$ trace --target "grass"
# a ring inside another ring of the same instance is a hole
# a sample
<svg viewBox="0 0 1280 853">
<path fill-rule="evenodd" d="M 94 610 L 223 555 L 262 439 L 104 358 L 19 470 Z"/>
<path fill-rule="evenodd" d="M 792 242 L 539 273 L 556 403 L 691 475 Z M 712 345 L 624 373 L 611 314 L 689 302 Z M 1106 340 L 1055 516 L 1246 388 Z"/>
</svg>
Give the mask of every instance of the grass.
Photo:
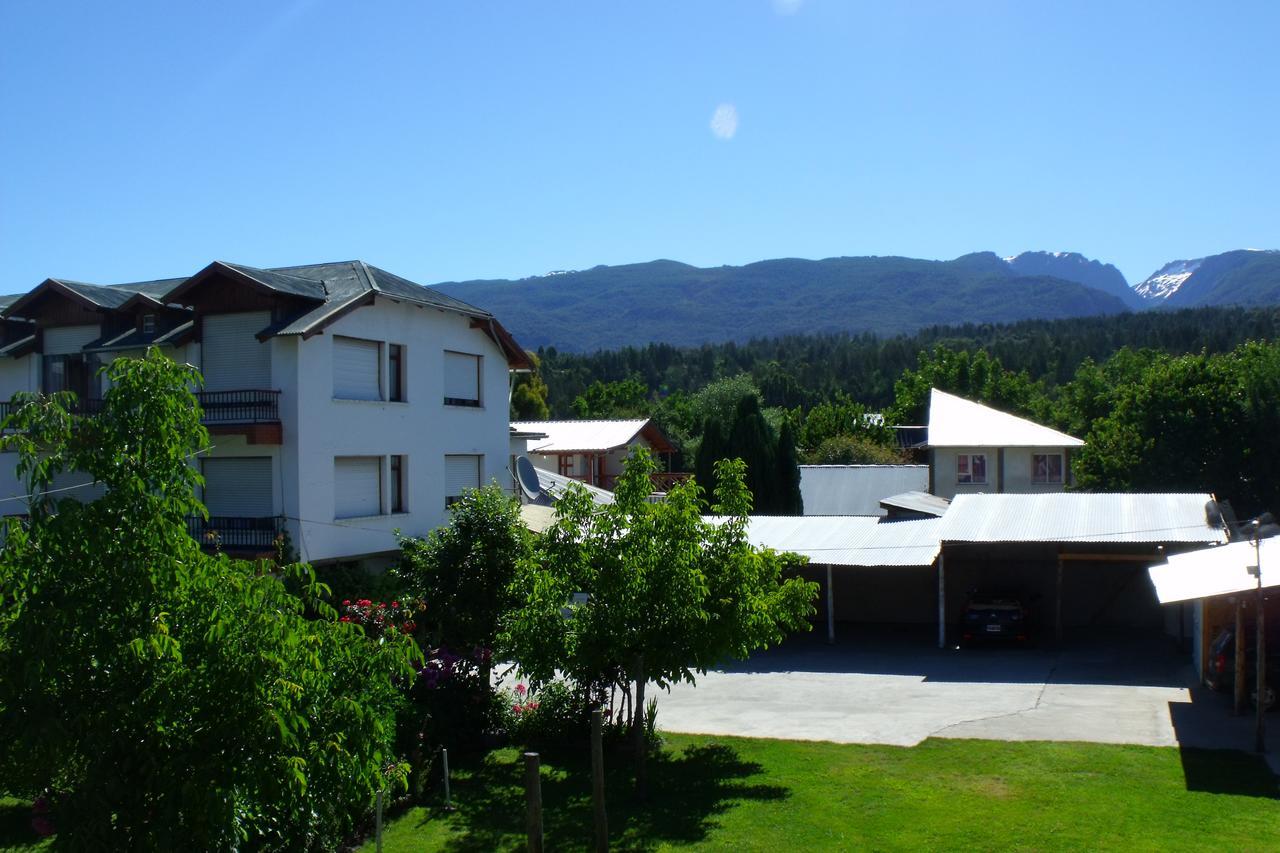
<svg viewBox="0 0 1280 853">
<path fill-rule="evenodd" d="M 1256 756 L 1242 752 L 1059 743 L 929 740 L 913 748 L 670 735 L 664 752 L 650 764 L 651 798 L 642 807 L 634 804 L 626 755 L 607 755 L 607 794 L 612 849 L 874 850 L 1280 850 L 1280 806 L 1276 779 Z M 518 749 L 502 749 L 469 759 L 454 755 L 454 812 L 417 806 L 389 819 L 384 838 L 385 852 L 524 850 L 523 767 Z M 542 785 L 546 850 L 588 850 L 593 836 L 589 765 L 582 748 L 544 751 Z M 50 845 L 30 831 L 30 803 L 0 798 L 0 851 L 38 851 Z"/>
<path fill-rule="evenodd" d="M 725 849 L 1030 850 L 1108 849 L 1165 851 L 1199 849 L 1280 850 L 1280 807 L 1276 779 L 1259 759 L 1247 753 L 1086 744 L 930 740 L 912 748 L 672 735 L 662 756 L 651 763 L 651 798 L 643 807 L 634 803 L 624 756 L 607 757 L 607 797 L 612 850 L 660 850 L 681 847 Z M 519 751 L 504 748 L 454 768 L 454 812 L 416 807 L 389 819 L 383 838 L 386 852 L 523 850 L 525 812 Z M 588 850 L 593 836 L 589 763 L 581 750 L 544 753 L 542 787 L 546 850 Z"/>
</svg>

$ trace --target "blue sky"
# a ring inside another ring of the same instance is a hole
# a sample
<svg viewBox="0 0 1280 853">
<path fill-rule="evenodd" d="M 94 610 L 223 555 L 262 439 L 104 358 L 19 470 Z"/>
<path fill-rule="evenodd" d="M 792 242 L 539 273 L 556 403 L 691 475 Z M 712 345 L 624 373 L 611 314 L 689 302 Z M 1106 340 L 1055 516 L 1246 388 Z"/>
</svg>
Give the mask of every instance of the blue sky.
<svg viewBox="0 0 1280 853">
<path fill-rule="evenodd" d="M 878 254 L 947 259 L 970 251 L 1073 250 L 1116 264 L 1133 283 L 1166 261 L 1244 247 L 1280 248 L 1280 61 L 1275 46 L 1280 3 L 853 2 L 849 0 L 754 0 L 576 4 L 320 0 L 78 3 L 8 0 L 0 8 L 0 263 L 2 292 L 17 292 L 51 275 L 105 283 L 189 274 L 215 258 L 265 266 L 361 258 L 422 282 L 525 275 L 666 257 L 706 266 L 770 258 Z"/>
</svg>

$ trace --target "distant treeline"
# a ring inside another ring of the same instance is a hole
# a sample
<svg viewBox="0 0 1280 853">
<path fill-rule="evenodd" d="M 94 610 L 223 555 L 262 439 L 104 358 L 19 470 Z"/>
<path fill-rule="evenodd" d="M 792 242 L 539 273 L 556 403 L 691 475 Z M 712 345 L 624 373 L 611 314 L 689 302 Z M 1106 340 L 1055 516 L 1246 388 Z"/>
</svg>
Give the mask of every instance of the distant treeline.
<svg viewBox="0 0 1280 853">
<path fill-rule="evenodd" d="M 1123 347 L 1148 348 L 1171 354 L 1226 352 L 1248 340 L 1268 340 L 1280 337 L 1280 308 L 1201 308 L 1176 311 L 1151 311 L 1100 317 L 931 327 L 914 334 L 881 338 L 870 334 L 855 336 L 826 335 L 796 336 L 682 348 L 659 344 L 586 354 L 559 353 L 553 348 L 539 349 L 552 417 L 573 417 L 572 402 L 596 381 L 607 383 L 637 378 L 659 397 L 680 391 L 691 394 L 717 379 L 748 373 L 762 392 L 764 406 L 808 409 L 843 393 L 875 410 L 894 402 L 894 382 L 917 365 L 919 354 L 941 345 L 955 351 L 986 351 L 1010 371 L 1023 372 L 1050 389 L 1071 380 L 1084 360 L 1103 361 Z"/>
</svg>

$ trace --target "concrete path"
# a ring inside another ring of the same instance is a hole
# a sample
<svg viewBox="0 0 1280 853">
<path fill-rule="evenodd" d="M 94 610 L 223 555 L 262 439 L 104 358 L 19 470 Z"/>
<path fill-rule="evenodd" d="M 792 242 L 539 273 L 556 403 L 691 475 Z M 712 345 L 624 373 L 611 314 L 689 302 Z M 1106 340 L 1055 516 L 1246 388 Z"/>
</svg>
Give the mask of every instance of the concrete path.
<svg viewBox="0 0 1280 853">
<path fill-rule="evenodd" d="M 911 634 L 858 637 L 830 647 L 805 638 L 699 678 L 697 686 L 676 685 L 669 694 L 658 691 L 659 726 L 667 731 L 910 746 L 930 737 L 1066 741 L 1240 749 L 1253 748 L 1253 718 L 1232 718 L 1229 698 L 1197 688 L 1188 661 L 1159 639 L 1125 637 L 1083 638 L 1062 651 L 1002 648 L 940 651 Z M 1280 756 L 1280 713 L 1268 714 L 1270 757 Z"/>
</svg>

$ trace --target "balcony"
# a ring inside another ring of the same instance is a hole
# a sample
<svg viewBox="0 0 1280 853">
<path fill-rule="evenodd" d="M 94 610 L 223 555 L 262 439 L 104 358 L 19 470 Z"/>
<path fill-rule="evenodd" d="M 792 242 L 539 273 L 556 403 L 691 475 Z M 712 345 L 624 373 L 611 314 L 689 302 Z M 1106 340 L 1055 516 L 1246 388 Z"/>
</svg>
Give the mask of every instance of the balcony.
<svg viewBox="0 0 1280 853">
<path fill-rule="evenodd" d="M 263 390 L 236 390 L 232 391 L 200 391 L 195 394 L 203 412 L 202 420 L 206 425 L 230 423 L 244 424 L 279 423 L 279 391 Z"/>
<path fill-rule="evenodd" d="M 195 394 L 202 410 L 202 421 L 212 435 L 243 435 L 249 444 L 282 444 L 282 430 L 279 413 L 280 390 L 231 390 L 227 391 L 200 391 Z"/>
<path fill-rule="evenodd" d="M 279 413 L 280 390 L 234 390 L 230 391 L 200 391 L 195 394 L 202 411 L 202 422 L 213 435 L 244 435 L 249 444 L 282 444 L 282 431 Z M 92 416 L 101 411 L 103 401 L 99 399 L 84 399 L 78 397 L 70 409 L 73 414 Z M 0 401 L 0 421 L 7 417 L 20 405 L 12 401 Z"/>
<path fill-rule="evenodd" d="M 284 519 L 278 516 L 268 517 L 250 517 L 210 516 L 207 520 L 196 515 L 187 519 L 188 534 L 207 550 L 220 550 L 227 553 L 260 555 L 273 554 L 277 548 L 277 540 L 284 529 Z"/>
</svg>

